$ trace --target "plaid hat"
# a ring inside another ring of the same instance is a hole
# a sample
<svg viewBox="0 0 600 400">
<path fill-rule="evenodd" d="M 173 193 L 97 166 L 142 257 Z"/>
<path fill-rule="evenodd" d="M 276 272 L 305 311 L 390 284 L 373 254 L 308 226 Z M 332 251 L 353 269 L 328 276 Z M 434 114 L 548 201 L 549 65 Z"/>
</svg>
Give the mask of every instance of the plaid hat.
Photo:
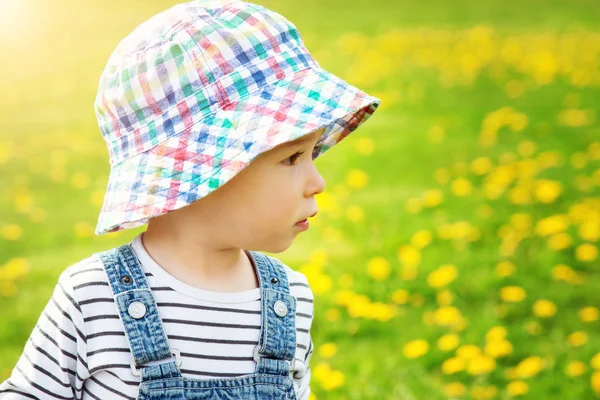
<svg viewBox="0 0 600 400">
<path fill-rule="evenodd" d="M 98 235 L 144 225 L 148 219 L 188 205 L 207 195 L 227 182 L 259 155 L 277 146 L 326 127 L 311 156 L 317 158 L 365 122 L 379 106 L 380 101 L 321 68 L 308 51 L 295 26 L 280 14 L 259 5 L 239 0 L 195 0 L 173 6 L 142 23 L 120 42 L 110 57 L 100 79 L 94 107 L 100 129 L 109 149 L 111 170 L 107 189 L 96 229 Z"/>
</svg>

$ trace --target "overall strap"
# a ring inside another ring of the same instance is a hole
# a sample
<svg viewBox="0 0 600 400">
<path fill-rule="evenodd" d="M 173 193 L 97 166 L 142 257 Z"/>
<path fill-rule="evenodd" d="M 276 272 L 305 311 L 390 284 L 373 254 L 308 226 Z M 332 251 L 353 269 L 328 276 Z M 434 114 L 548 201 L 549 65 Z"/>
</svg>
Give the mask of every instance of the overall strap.
<svg viewBox="0 0 600 400">
<path fill-rule="evenodd" d="M 295 359 L 296 345 L 296 325 L 295 321 L 296 309 L 296 298 L 290 294 L 289 285 L 286 272 L 282 263 L 275 258 L 263 254 L 259 252 L 251 251 L 259 276 L 261 292 L 261 328 L 259 343 L 254 352 L 254 359 L 257 363 L 256 372 L 280 375 L 288 375 L 293 368 L 293 363 Z"/>
<path fill-rule="evenodd" d="M 140 263 L 133 249 L 128 243 L 119 247 L 102 252 L 96 253 L 104 266 L 118 309 L 120 318 L 123 324 L 132 355 L 131 369 L 134 374 L 139 375 L 134 366 L 167 359 L 174 353 L 177 358 L 177 364 L 173 361 L 166 363 L 150 365 L 142 368 L 142 380 L 156 379 L 181 376 L 178 366 L 180 359 L 179 353 L 171 351 L 155 301 Z"/>
</svg>

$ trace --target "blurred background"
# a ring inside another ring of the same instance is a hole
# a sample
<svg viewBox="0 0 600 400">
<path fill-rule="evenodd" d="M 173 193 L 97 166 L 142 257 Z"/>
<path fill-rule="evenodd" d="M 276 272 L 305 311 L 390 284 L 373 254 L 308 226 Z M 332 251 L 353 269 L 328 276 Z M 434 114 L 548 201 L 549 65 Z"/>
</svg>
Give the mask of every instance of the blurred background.
<svg viewBox="0 0 600 400">
<path fill-rule="evenodd" d="M 307 275 L 315 296 L 312 399 L 591 399 L 600 397 L 600 259 L 598 254 L 600 221 L 600 8 L 597 1 L 517 0 L 457 1 L 256 0 L 290 19 L 299 29 L 309 50 L 323 67 L 383 100 L 374 118 L 315 163 L 327 181 L 327 191 L 317 197 L 320 211 L 313 224 L 278 258 Z M 117 43 L 147 18 L 175 4 L 171 1 L 90 0 L 81 2 L 61 0 L 0 1 L 0 382 L 9 376 L 63 269 L 91 254 L 127 242 L 144 228 L 96 237 L 93 232 L 108 180 L 108 153 L 95 120 L 93 103 L 100 74 Z"/>
</svg>

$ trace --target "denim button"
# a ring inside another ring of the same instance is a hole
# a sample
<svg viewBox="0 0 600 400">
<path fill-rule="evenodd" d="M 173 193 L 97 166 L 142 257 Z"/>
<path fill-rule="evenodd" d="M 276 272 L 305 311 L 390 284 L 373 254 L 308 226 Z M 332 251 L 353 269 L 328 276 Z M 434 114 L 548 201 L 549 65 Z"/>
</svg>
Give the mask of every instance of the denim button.
<svg viewBox="0 0 600 400">
<path fill-rule="evenodd" d="M 146 307 L 143 303 L 136 301 L 130 304 L 128 308 L 128 312 L 130 316 L 136 319 L 139 319 L 143 317 L 146 313 Z"/>
<path fill-rule="evenodd" d="M 285 317 L 287 315 L 288 311 L 287 305 L 283 302 L 281 301 L 277 301 L 274 306 L 274 309 L 277 315 L 281 317 Z"/>
</svg>

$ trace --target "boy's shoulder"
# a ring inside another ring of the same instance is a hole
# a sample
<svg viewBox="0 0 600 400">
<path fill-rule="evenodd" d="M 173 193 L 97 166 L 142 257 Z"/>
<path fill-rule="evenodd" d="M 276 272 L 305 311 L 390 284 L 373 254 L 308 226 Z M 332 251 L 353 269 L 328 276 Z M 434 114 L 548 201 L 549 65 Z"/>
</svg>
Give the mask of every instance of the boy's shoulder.
<svg viewBox="0 0 600 400">
<path fill-rule="evenodd" d="M 79 292 L 80 289 L 90 286 L 104 286 L 109 290 L 108 279 L 102 263 L 95 253 L 85 258 L 75 262 L 64 269 L 59 278 L 59 282 L 70 291 Z"/>
</svg>

